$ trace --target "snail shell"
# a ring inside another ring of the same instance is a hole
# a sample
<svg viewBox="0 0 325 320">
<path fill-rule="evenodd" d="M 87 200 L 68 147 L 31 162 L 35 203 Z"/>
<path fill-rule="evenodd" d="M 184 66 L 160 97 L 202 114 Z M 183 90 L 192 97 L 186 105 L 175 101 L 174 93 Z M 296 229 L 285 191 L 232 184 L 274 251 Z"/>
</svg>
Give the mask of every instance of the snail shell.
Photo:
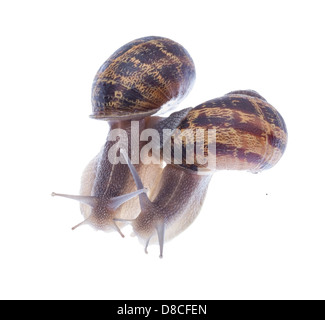
<svg viewBox="0 0 325 320">
<path fill-rule="evenodd" d="M 210 170 L 207 164 L 202 157 L 207 157 L 209 148 L 208 141 L 208 136 L 206 133 L 202 142 L 198 140 L 202 138 L 196 136 L 196 130 L 201 129 L 206 131 L 210 129 L 215 130 L 215 159 L 215 163 L 212 170 L 248 170 L 254 172 L 258 172 L 273 167 L 279 160 L 285 151 L 287 140 L 287 131 L 285 123 L 280 113 L 261 96 L 256 92 L 252 90 L 240 90 L 231 92 L 222 97 L 205 102 L 192 109 L 183 120 L 180 124 L 178 128 L 186 138 L 182 143 L 182 150 L 186 151 L 186 146 L 187 141 L 193 142 L 195 147 L 202 149 L 194 155 L 194 164 L 186 164 L 186 152 L 181 155 L 183 157 L 181 166 L 195 171 L 202 170 Z M 187 134 L 191 132 L 185 129 L 191 129 L 194 135 Z"/>
<path fill-rule="evenodd" d="M 185 97 L 193 85 L 195 78 L 195 67 L 192 59 L 184 47 L 177 43 L 167 38 L 151 36 L 138 39 L 130 42 L 119 49 L 107 60 L 103 64 L 98 71 L 93 82 L 92 91 L 92 103 L 93 111 L 92 118 L 104 120 L 126 120 L 146 117 L 155 113 L 166 103 L 178 102 Z"/>
</svg>

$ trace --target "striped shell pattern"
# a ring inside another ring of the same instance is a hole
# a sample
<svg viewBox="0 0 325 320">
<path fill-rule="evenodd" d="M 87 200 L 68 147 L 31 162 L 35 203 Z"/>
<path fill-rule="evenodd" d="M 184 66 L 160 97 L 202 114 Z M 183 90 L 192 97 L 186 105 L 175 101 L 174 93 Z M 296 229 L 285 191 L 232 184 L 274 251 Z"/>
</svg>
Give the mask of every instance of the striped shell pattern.
<svg viewBox="0 0 325 320">
<path fill-rule="evenodd" d="M 186 50 L 179 44 L 167 38 L 153 36 L 138 39 L 130 42 L 119 49 L 100 67 L 94 79 L 92 89 L 92 101 L 93 111 L 92 118 L 104 120 L 126 120 L 145 117 L 155 113 L 165 104 L 174 102 L 174 100 L 179 101 L 184 98 L 191 88 L 195 79 L 195 67 L 192 59 Z"/>
<path fill-rule="evenodd" d="M 195 171 L 202 170 L 210 171 L 210 166 L 199 157 L 208 157 L 209 143 L 207 130 L 213 129 L 215 138 L 214 142 L 215 146 L 213 170 L 248 170 L 254 172 L 258 172 L 272 167 L 278 162 L 285 150 L 287 141 L 287 132 L 285 123 L 278 111 L 256 92 L 251 90 L 231 92 L 222 97 L 205 102 L 192 109 L 178 127 L 184 137 L 182 141 L 182 162 L 181 166 Z M 193 164 L 186 164 L 186 143 L 193 143 L 196 151 Z M 195 129 L 204 129 L 206 134 L 198 136 Z M 189 133 L 194 132 L 194 135 Z"/>
</svg>

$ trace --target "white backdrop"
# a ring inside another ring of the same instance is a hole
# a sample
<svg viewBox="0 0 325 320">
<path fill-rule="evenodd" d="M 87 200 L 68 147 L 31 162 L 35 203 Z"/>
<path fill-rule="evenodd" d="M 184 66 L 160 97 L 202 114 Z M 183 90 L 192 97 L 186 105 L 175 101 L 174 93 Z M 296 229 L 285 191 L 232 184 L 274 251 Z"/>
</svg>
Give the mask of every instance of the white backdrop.
<svg viewBox="0 0 325 320">
<path fill-rule="evenodd" d="M 1 1 L 0 8 L 1 47 L 0 54 L 1 152 L 0 273 L 0 299 L 219 299 L 325 299 L 325 273 L 324 147 L 324 77 L 325 71 L 324 22 L 322 1 L 160 1 Z M 124 229 L 127 236 L 124 240 L 116 233 L 105 234 L 84 226 L 72 232 L 70 228 L 81 220 L 78 203 L 49 196 L 52 191 L 78 194 L 81 172 L 88 161 L 98 152 L 106 137 L 108 124 L 87 118 L 91 112 L 90 93 L 93 78 L 100 65 L 118 48 L 131 40 L 151 34 L 168 37 L 182 44 L 190 53 L 196 63 L 197 79 L 194 88 L 181 107 L 193 106 L 231 91 L 250 88 L 257 91 L 279 110 L 288 125 L 289 140 L 285 155 L 275 167 L 258 175 L 239 172 L 215 172 L 202 212 L 191 227 L 165 246 L 165 259 L 158 259 L 158 246 L 151 246 L 147 256 L 136 239 L 130 237 L 131 229 Z"/>
</svg>

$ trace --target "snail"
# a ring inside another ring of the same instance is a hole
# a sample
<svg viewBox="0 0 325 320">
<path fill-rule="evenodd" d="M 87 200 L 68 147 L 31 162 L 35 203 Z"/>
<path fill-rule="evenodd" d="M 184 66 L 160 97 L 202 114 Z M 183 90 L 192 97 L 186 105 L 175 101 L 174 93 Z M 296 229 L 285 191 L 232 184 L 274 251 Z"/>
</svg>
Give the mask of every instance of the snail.
<svg viewBox="0 0 325 320">
<path fill-rule="evenodd" d="M 285 123 L 278 111 L 256 92 L 252 90 L 232 91 L 222 97 L 205 102 L 190 110 L 177 128 L 186 139 L 176 139 L 176 133 L 171 140 L 171 159 L 162 172 L 155 198 L 150 200 L 146 193 L 139 194 L 141 213 L 134 219 L 129 221 L 135 234 L 145 246 L 146 254 L 149 242 L 158 242 L 160 247 L 160 257 L 163 257 L 163 248 L 164 242 L 173 238 L 189 226 L 197 216 L 203 203 L 211 177 L 216 170 L 246 170 L 256 173 L 274 166 L 279 160 L 285 151 L 287 140 L 287 131 Z M 127 159 L 129 167 L 139 189 L 143 189 L 143 183 L 131 161 Z M 193 163 L 187 163 L 187 144 L 195 145 Z M 183 150 L 179 164 L 177 164 L 175 155 L 177 146 Z M 203 130 L 205 134 L 200 134 L 199 129 Z M 123 156 L 127 158 L 125 151 Z M 212 150 L 212 154 L 208 154 Z"/>
<path fill-rule="evenodd" d="M 133 218 L 139 211 L 139 201 L 129 201 L 140 193 L 147 192 L 145 188 L 136 189 L 127 165 L 120 162 L 122 158 L 117 152 L 109 157 L 109 153 L 119 141 L 126 150 L 130 158 L 139 158 L 139 148 L 131 149 L 132 142 L 141 147 L 144 143 L 139 140 L 139 135 L 147 128 L 153 127 L 160 121 L 160 117 L 148 117 L 162 109 L 166 110 L 170 106 L 180 102 L 189 92 L 195 80 L 195 67 L 192 59 L 186 50 L 179 44 L 167 38 L 150 36 L 138 39 L 130 42 L 123 46 L 110 56 L 99 69 L 94 79 L 92 87 L 92 108 L 93 112 L 90 118 L 107 121 L 110 126 L 110 130 L 106 141 L 101 151 L 86 167 L 82 176 L 80 196 L 52 193 L 53 196 L 59 196 L 81 201 L 81 211 L 85 219 L 72 229 L 87 223 L 96 229 L 106 231 L 116 230 L 123 236 L 113 217 Z M 154 186 L 162 170 L 161 164 L 154 164 L 144 165 L 140 163 L 135 167 L 149 190 Z M 125 140 L 120 136 L 113 136 L 114 129 L 123 129 L 126 134 Z M 134 126 L 138 128 L 138 135 L 130 135 Z"/>
</svg>

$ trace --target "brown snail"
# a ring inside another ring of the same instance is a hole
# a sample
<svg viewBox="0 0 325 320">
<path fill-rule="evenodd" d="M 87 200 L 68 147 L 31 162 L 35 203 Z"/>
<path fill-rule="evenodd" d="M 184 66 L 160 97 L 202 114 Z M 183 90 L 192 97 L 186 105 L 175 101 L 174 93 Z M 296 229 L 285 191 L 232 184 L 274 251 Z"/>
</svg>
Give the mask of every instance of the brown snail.
<svg viewBox="0 0 325 320">
<path fill-rule="evenodd" d="M 195 70 L 193 61 L 186 50 L 179 44 L 167 38 L 151 36 L 134 40 L 118 49 L 99 69 L 93 82 L 92 91 L 92 102 L 93 112 L 91 118 L 107 121 L 111 130 L 102 151 L 90 162 L 83 173 L 81 187 L 80 196 L 53 193 L 52 195 L 57 195 L 81 201 L 81 211 L 85 219 L 81 224 L 89 224 L 98 229 L 107 231 L 115 229 L 123 236 L 113 217 L 134 218 L 139 211 L 138 201 L 128 201 L 146 189 L 137 190 L 127 165 L 119 162 L 123 157 L 113 154 L 113 159 L 109 159 L 108 153 L 117 142 L 111 134 L 114 129 L 123 129 L 126 134 L 128 145 L 124 146 L 131 159 L 139 157 L 139 149 L 132 150 L 130 142 L 135 139 L 135 144 L 143 145 L 139 138 L 131 135 L 132 127 L 132 122 L 137 121 L 139 133 L 159 122 L 159 118 L 148 118 L 149 115 L 178 102 L 185 97 L 191 88 L 195 79 Z M 139 174 L 149 189 L 153 188 L 162 169 L 160 164 L 143 165 L 139 163 L 136 167 Z M 121 205 L 125 202 L 125 207 Z"/>
<path fill-rule="evenodd" d="M 130 221 L 133 227 L 134 232 L 145 245 L 145 252 L 151 241 L 158 241 L 160 248 L 160 257 L 162 257 L 164 240 L 172 239 L 190 225 L 199 213 L 202 204 L 212 175 L 217 170 L 248 170 L 252 172 L 259 172 L 272 167 L 279 161 L 286 147 L 287 139 L 287 132 L 285 123 L 279 112 L 257 93 L 251 90 L 244 91 L 234 91 L 222 97 L 205 102 L 190 110 L 178 126 L 178 131 L 186 138 L 180 140 L 172 139 L 171 160 L 163 170 L 155 197 L 151 201 L 145 193 L 139 195 L 141 207 L 141 212 L 136 219 Z M 139 189 L 143 189 L 143 184 L 131 162 L 127 161 Z M 194 159 L 191 163 L 187 163 L 187 143 L 194 145 Z M 175 151 L 178 145 L 185 153 L 183 153 L 179 164 L 175 164 Z M 198 129 L 203 129 L 205 134 L 198 134 Z M 212 163 L 201 158 L 213 159 Z M 211 134 L 206 134 L 209 129 Z M 212 149 L 212 154 L 207 154 Z"/>
</svg>

